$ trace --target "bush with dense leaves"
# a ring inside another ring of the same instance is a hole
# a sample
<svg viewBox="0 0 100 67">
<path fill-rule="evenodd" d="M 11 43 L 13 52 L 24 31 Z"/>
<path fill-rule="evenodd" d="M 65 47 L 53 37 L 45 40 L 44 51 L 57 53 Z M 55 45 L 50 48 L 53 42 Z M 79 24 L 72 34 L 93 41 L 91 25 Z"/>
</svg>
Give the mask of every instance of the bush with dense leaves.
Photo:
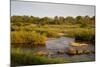
<svg viewBox="0 0 100 67">
<path fill-rule="evenodd" d="M 11 53 L 11 66 L 20 66 L 31 65 L 35 65 L 46 64 L 50 64 L 63 63 L 68 61 L 65 61 L 65 59 L 57 58 L 50 58 L 41 56 L 37 56 L 33 55 L 33 51 L 24 51 L 23 49 L 17 48 L 12 48 Z"/>
<path fill-rule="evenodd" d="M 81 28 L 77 28 L 79 29 L 71 29 L 67 31 L 67 36 L 74 37 L 75 37 L 75 40 L 78 41 L 87 41 L 94 42 L 95 40 L 95 33 L 94 29 L 90 29 L 84 28 L 85 29 Z"/>
<path fill-rule="evenodd" d="M 32 47 L 41 46 L 45 46 L 46 37 L 37 33 L 33 31 L 33 32 L 19 31 L 13 31 L 15 32 L 11 32 L 11 44 L 12 42 L 15 46 L 26 47 Z M 21 44 L 21 45 L 20 46 L 20 44 Z"/>
</svg>

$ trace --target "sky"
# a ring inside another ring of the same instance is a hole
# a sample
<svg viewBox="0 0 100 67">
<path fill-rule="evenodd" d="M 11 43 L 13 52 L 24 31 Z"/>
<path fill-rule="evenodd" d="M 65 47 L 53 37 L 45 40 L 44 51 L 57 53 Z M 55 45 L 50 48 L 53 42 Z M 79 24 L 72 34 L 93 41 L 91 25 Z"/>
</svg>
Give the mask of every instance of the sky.
<svg viewBox="0 0 100 67">
<path fill-rule="evenodd" d="M 87 16 L 85 15 L 91 16 L 95 16 L 95 6 L 91 5 L 93 6 L 89 5 L 78 5 L 66 4 L 62 4 L 48 3 L 36 2 L 32 1 L 34 2 L 22 1 L 11 1 L 11 16 L 16 15 L 26 15 L 30 16 L 43 17 L 47 16 L 47 17 L 62 16 L 66 17 L 67 16 L 75 16 L 73 17 L 78 16 Z"/>
</svg>

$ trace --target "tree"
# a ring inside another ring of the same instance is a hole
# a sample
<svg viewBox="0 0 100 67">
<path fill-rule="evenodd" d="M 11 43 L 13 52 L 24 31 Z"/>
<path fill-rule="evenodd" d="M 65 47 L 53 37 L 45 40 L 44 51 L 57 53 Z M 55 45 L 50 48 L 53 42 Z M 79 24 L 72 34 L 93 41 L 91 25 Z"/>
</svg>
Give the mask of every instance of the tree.
<svg viewBox="0 0 100 67">
<path fill-rule="evenodd" d="M 67 23 L 71 24 L 75 23 L 75 19 L 73 17 L 69 16 L 65 18 L 65 23 Z"/>
<path fill-rule="evenodd" d="M 65 18 L 63 17 L 59 17 L 59 24 L 64 24 L 65 22 Z"/>
<path fill-rule="evenodd" d="M 40 24 L 44 25 L 49 23 L 49 18 L 48 17 L 44 17 L 40 19 Z"/>
<path fill-rule="evenodd" d="M 75 19 L 77 24 L 82 24 L 83 22 L 83 17 L 81 16 L 77 16 Z"/>
<path fill-rule="evenodd" d="M 54 24 L 59 24 L 58 18 L 59 20 L 58 16 L 55 16 L 54 19 Z"/>
</svg>

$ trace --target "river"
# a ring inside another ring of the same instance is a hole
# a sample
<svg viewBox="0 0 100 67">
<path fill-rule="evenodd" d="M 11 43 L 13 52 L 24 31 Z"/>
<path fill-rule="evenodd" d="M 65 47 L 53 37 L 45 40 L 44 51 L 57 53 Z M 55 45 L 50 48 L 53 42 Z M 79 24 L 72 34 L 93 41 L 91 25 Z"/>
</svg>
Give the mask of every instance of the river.
<svg viewBox="0 0 100 67">
<path fill-rule="evenodd" d="M 22 50 L 26 51 L 30 50 L 34 52 L 34 53 L 40 51 L 49 52 L 50 55 L 47 57 L 54 58 L 59 58 L 68 59 L 74 62 L 80 61 L 81 58 L 81 61 L 94 60 L 95 60 L 95 54 L 94 53 L 90 54 L 87 54 L 75 55 L 70 56 L 66 53 L 64 53 L 68 50 L 66 49 L 73 46 L 68 45 L 71 43 L 69 42 L 75 42 L 75 38 L 63 37 L 59 37 L 61 38 L 48 38 L 46 42 L 46 46 L 45 47 L 41 47 L 29 49 L 30 48 L 26 49 L 26 48 Z M 95 46 L 92 44 L 88 44 L 88 46 L 84 48 L 87 49 L 95 51 Z M 64 52 L 60 54 L 56 52 L 60 51 Z M 81 49 L 80 47 L 79 49 Z"/>
<path fill-rule="evenodd" d="M 54 53 L 51 57 L 55 58 L 59 58 L 70 59 L 79 59 L 77 60 L 81 59 L 85 59 L 84 58 L 92 60 L 96 59 L 95 58 L 95 54 L 88 54 L 76 55 L 70 56 L 65 53 L 61 54 L 57 54 L 57 51 L 61 50 L 62 51 L 66 51 L 67 49 L 68 48 L 72 46 L 68 45 L 71 43 L 69 42 L 75 42 L 75 38 L 63 37 L 59 37 L 61 38 L 49 38 L 46 42 L 46 49 Z M 94 45 L 90 44 L 88 44 L 88 46 L 83 49 L 87 49 L 95 51 L 95 49 Z M 81 49 L 80 47 L 79 49 Z"/>
<path fill-rule="evenodd" d="M 59 49 L 57 50 L 62 49 L 67 49 L 65 48 L 69 47 L 69 43 L 71 42 L 75 42 L 75 39 L 73 38 L 62 37 L 60 38 L 49 38 L 46 42 L 46 48 L 49 49 L 55 50 Z"/>
</svg>

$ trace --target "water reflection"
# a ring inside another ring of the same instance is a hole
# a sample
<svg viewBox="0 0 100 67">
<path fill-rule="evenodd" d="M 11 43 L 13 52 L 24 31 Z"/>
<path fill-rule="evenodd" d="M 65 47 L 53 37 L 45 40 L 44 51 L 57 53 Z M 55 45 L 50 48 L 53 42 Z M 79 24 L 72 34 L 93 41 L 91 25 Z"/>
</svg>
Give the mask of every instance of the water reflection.
<svg viewBox="0 0 100 67">
<path fill-rule="evenodd" d="M 62 37 L 60 38 L 56 38 L 58 39 L 54 38 L 52 40 L 52 38 L 47 40 L 46 43 L 46 48 L 49 49 L 55 50 L 58 49 L 67 49 L 65 48 L 69 47 L 69 43 L 71 42 L 75 42 L 75 39 L 74 38 L 70 38 Z"/>
</svg>

